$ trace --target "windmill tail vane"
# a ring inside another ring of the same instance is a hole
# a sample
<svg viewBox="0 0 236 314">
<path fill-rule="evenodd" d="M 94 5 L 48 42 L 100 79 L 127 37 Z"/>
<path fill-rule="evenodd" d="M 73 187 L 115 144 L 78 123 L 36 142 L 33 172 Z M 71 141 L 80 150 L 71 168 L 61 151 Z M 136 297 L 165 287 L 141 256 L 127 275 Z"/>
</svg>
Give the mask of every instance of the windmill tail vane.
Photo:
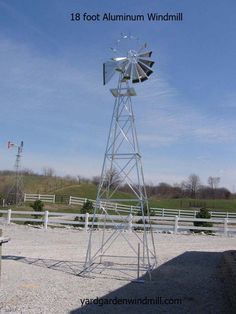
<svg viewBox="0 0 236 314">
<path fill-rule="evenodd" d="M 18 146 L 14 143 L 10 141 L 8 141 L 7 145 L 8 149 L 13 148 L 11 147 L 16 147 Z"/>
<path fill-rule="evenodd" d="M 8 149 L 14 148 L 14 147 L 18 148 L 18 152 L 21 153 L 23 149 L 24 144 L 22 140 L 20 144 L 21 145 L 18 145 L 10 141 L 8 141 L 7 144 Z"/>
</svg>

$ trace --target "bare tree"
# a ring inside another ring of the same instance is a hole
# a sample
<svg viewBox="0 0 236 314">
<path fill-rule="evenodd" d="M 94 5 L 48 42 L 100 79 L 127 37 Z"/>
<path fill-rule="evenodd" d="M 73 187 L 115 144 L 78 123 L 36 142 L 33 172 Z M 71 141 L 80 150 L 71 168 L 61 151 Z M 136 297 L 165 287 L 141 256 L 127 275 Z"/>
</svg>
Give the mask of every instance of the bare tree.
<svg viewBox="0 0 236 314">
<path fill-rule="evenodd" d="M 215 198 L 215 194 L 216 190 L 218 187 L 220 181 L 220 177 L 215 177 L 209 176 L 208 179 L 208 183 L 211 189 L 213 197 Z"/>
<path fill-rule="evenodd" d="M 201 186 L 201 182 L 199 176 L 195 174 L 190 174 L 186 182 L 184 182 L 184 185 L 187 190 L 192 198 L 196 198 L 196 196 Z"/>
<path fill-rule="evenodd" d="M 106 172 L 105 185 L 106 186 L 111 187 L 109 188 L 113 188 L 119 185 L 121 180 L 121 179 L 117 170 L 113 168 L 114 169 L 111 169 Z"/>
<path fill-rule="evenodd" d="M 214 189 L 218 188 L 219 183 L 220 181 L 220 177 L 215 177 L 209 176 L 208 179 L 208 183 L 211 189 L 216 190 Z"/>
<path fill-rule="evenodd" d="M 49 177 L 51 177 L 55 175 L 55 170 L 53 168 L 49 167 L 43 167 L 42 170 L 43 175 Z"/>
</svg>

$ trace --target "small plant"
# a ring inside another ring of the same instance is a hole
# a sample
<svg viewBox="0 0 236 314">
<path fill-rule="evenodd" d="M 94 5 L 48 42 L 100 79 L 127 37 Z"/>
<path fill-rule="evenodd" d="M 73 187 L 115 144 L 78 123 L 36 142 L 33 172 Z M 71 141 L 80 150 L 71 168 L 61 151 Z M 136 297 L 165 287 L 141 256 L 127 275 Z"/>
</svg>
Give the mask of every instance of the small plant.
<svg viewBox="0 0 236 314">
<path fill-rule="evenodd" d="M 89 200 L 87 200 L 83 205 L 81 209 L 81 213 L 83 214 L 88 213 L 90 214 L 93 213 L 94 209 L 93 202 Z"/>
<path fill-rule="evenodd" d="M 196 214 L 196 218 L 210 219 L 211 217 L 211 215 L 207 209 L 208 208 L 202 207 L 199 212 Z M 199 226 L 206 227 L 213 227 L 213 223 L 209 222 L 201 221 L 194 221 L 194 226 L 201 227 Z M 193 230 L 195 233 L 203 231 L 208 234 L 210 234 L 213 232 L 210 230 Z"/>
<path fill-rule="evenodd" d="M 34 209 L 34 211 L 38 212 L 42 212 L 44 207 L 44 204 L 41 200 L 37 200 L 32 204 L 29 206 Z M 36 214 L 32 215 L 35 216 L 33 217 L 37 219 L 43 216 Z"/>
<path fill-rule="evenodd" d="M 146 219 L 144 221 L 143 217 L 141 218 L 134 223 L 139 224 L 146 224 L 147 226 L 148 222 Z M 143 210 L 144 216 L 148 216 L 148 206 L 146 203 L 143 208 Z M 155 212 L 149 208 L 149 216 L 155 215 Z M 142 216 L 142 210 L 138 210 L 140 211 L 137 214 L 137 216 Z M 138 230 L 143 230 L 143 228 L 141 227 L 136 227 L 133 229 Z"/>
<path fill-rule="evenodd" d="M 87 214 L 85 213 L 92 214 L 93 214 L 94 210 L 93 202 L 89 200 L 87 200 L 82 207 L 80 211 L 82 215 L 83 214 Z M 85 217 L 80 217 L 76 216 L 74 219 L 74 221 L 86 222 L 85 221 Z M 92 216 L 90 219 L 89 217 L 89 221 L 92 221 L 93 220 Z M 79 226 L 75 224 L 74 227 L 75 227 Z M 97 219 L 94 220 L 97 221 Z M 84 226 L 83 224 L 82 226 Z"/>
</svg>

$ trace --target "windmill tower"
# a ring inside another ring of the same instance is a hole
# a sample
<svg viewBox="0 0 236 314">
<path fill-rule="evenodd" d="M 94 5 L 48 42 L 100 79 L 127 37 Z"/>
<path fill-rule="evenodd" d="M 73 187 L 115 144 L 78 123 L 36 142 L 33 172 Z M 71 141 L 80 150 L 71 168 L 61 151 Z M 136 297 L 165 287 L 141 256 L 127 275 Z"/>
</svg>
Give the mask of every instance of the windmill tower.
<svg viewBox="0 0 236 314">
<path fill-rule="evenodd" d="M 117 87 L 110 90 L 115 99 L 111 122 L 97 195 L 93 219 L 91 226 L 85 263 L 82 274 L 89 273 L 99 265 L 103 265 L 106 269 L 107 265 L 114 265 L 111 261 L 107 263 L 107 254 L 113 243 L 121 238 L 128 245 L 128 249 L 134 258 L 134 264 L 138 260 L 142 265 L 142 270 L 146 271 L 150 274 L 152 269 L 156 266 L 156 256 L 151 223 L 149 219 L 149 210 L 142 165 L 136 130 L 132 103 L 132 99 L 136 94 L 135 90 L 132 86 L 133 83 L 140 83 L 146 80 L 153 72 L 152 67 L 154 62 L 150 59 L 152 52 L 148 50 L 146 44 L 140 45 L 139 40 L 132 36 L 122 35 L 112 50 L 115 54 L 115 57 L 103 64 L 103 82 L 105 86 L 116 73 L 118 76 L 118 83 Z M 95 215 L 99 213 L 103 214 L 103 233 L 101 241 L 97 248 L 94 250 L 93 234 L 96 227 L 96 219 Z M 135 224 L 135 219 L 141 221 L 143 224 L 142 232 L 138 232 L 132 227 L 131 218 Z M 110 220 L 116 224 L 111 234 L 107 232 L 107 221 Z M 137 236 L 138 244 L 133 244 L 131 240 L 131 234 L 128 230 Z M 111 214 L 116 215 L 117 219 L 112 218 Z M 121 192 L 125 190 L 130 194 Z M 142 252 L 142 257 L 140 260 L 140 252 Z"/>
<path fill-rule="evenodd" d="M 21 167 L 21 161 L 23 150 L 23 141 L 21 141 L 20 145 L 15 144 L 9 141 L 8 142 L 8 149 L 15 148 L 17 149 L 17 151 L 15 163 L 14 167 L 15 171 L 15 175 L 14 182 L 7 195 L 7 203 L 12 203 L 18 205 L 23 202 L 24 192 L 23 179 Z"/>
</svg>

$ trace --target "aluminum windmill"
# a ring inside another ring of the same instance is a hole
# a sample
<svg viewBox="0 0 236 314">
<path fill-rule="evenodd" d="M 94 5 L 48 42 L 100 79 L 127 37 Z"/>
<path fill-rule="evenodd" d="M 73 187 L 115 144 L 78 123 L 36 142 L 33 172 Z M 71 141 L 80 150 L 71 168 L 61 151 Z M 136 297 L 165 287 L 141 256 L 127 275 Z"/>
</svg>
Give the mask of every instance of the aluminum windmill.
<svg viewBox="0 0 236 314">
<path fill-rule="evenodd" d="M 18 205 L 23 202 L 24 193 L 23 189 L 24 189 L 23 183 L 23 179 L 21 167 L 21 161 L 23 150 L 23 141 L 21 141 L 20 145 L 15 144 L 9 141 L 8 142 L 8 149 L 15 148 L 17 149 L 17 151 L 15 163 L 14 167 L 15 171 L 15 175 L 14 182 L 7 194 L 7 203 L 14 203 Z"/>
<path fill-rule="evenodd" d="M 151 223 L 147 218 L 149 211 L 147 196 L 145 188 L 141 158 L 136 131 L 134 116 L 132 105 L 132 97 L 136 95 L 135 88 L 131 87 L 132 83 L 140 83 L 146 80 L 153 72 L 152 67 L 155 62 L 150 59 L 152 51 L 148 50 L 146 44 L 140 45 L 139 40 L 132 36 L 122 35 L 117 42 L 116 47 L 111 49 L 115 55 L 112 59 L 103 64 L 103 84 L 106 85 L 114 75 L 118 75 L 118 83 L 117 87 L 110 90 L 115 99 L 114 107 L 109 132 L 101 175 L 96 201 L 92 225 L 91 226 L 87 253 L 83 273 L 89 273 L 96 265 L 100 264 L 107 259 L 107 253 L 113 242 L 118 240 L 119 236 L 123 238 L 134 256 L 139 259 L 140 249 L 142 253 L 142 265 L 144 270 L 150 272 L 156 264 L 156 256 L 152 231 Z M 93 250 L 94 241 L 92 240 L 93 230 L 96 226 L 96 220 L 95 215 L 98 213 L 104 214 L 102 223 L 103 225 L 103 235 L 101 241 L 97 250 Z M 143 222 L 143 233 L 136 232 L 130 223 L 132 217 L 135 225 L 135 219 Z M 136 234 L 139 244 L 137 248 L 131 242 L 130 233 L 126 232 L 128 228 L 132 233 Z M 108 219 L 116 222 L 116 226 L 112 233 L 107 232 Z M 124 190 L 124 186 L 131 193 L 130 194 L 119 191 Z M 111 214 L 116 214 L 119 220 L 111 218 Z M 127 207 L 120 205 L 123 204 L 132 204 L 132 206 Z"/>
</svg>

